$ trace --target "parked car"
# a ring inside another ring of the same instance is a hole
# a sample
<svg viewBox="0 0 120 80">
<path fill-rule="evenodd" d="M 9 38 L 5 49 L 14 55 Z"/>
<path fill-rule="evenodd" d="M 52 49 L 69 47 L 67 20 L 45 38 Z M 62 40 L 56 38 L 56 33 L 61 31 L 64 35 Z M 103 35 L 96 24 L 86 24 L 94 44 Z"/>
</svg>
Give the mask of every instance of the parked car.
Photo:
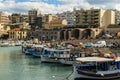
<svg viewBox="0 0 120 80">
<path fill-rule="evenodd" d="M 114 45 L 111 43 L 110 43 L 106 45 L 108 46 L 106 47 L 112 48 Z"/>
<path fill-rule="evenodd" d="M 97 41 L 94 45 L 93 43 L 93 47 L 105 47 L 106 45 L 106 41 Z"/>
<path fill-rule="evenodd" d="M 93 47 L 93 43 L 89 42 L 88 42 L 84 44 L 84 47 Z"/>
<path fill-rule="evenodd" d="M 113 38 L 113 36 L 109 34 L 106 34 L 101 37 L 103 38 L 111 38 L 109 39 Z"/>
</svg>

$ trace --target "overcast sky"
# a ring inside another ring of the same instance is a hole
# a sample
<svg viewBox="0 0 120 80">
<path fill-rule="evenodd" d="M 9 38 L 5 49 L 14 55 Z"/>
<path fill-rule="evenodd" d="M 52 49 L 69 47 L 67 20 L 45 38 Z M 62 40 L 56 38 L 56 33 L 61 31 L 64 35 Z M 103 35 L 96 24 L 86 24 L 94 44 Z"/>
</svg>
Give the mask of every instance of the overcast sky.
<svg viewBox="0 0 120 80">
<path fill-rule="evenodd" d="M 95 8 L 110 9 L 116 9 L 120 10 L 120 0 L 0 0 L 0 11 L 7 13 L 25 13 L 29 12 L 27 11 L 34 8 L 37 9 L 39 9 L 40 10 L 42 14 L 49 13 L 53 14 L 65 11 L 72 11 L 74 7 L 75 8 L 79 8 L 77 9 L 83 8 L 88 9 L 93 7 Z"/>
</svg>

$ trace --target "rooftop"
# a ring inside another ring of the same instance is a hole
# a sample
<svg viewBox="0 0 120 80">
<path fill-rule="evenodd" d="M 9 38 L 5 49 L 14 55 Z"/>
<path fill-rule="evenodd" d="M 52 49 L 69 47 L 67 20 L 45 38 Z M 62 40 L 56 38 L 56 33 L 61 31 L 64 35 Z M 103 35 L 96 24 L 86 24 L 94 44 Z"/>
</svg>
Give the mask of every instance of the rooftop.
<svg viewBox="0 0 120 80">
<path fill-rule="evenodd" d="M 85 62 L 102 62 L 113 61 L 114 59 L 105 58 L 99 57 L 86 57 L 82 58 L 79 58 L 75 59 L 78 61 Z"/>
</svg>

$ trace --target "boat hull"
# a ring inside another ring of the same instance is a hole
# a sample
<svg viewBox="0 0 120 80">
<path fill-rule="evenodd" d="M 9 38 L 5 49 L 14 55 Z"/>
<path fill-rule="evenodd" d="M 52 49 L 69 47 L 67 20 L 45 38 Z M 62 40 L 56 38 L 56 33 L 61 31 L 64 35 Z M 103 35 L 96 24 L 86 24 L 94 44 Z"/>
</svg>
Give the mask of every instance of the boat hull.
<svg viewBox="0 0 120 80">
<path fill-rule="evenodd" d="M 50 63 L 59 63 L 59 60 L 56 58 L 51 58 L 47 56 L 42 56 L 41 54 L 41 62 Z"/>
<path fill-rule="evenodd" d="M 75 61 L 69 60 L 61 59 L 59 60 L 61 64 L 66 65 L 71 65 L 72 66 L 74 62 Z"/>
<path fill-rule="evenodd" d="M 85 78 L 76 78 L 73 80 L 110 80 L 119 79 L 120 77 L 116 77 L 118 78 L 111 78 L 105 79 L 107 78 L 103 79 L 105 78 L 101 79 L 100 79 L 94 78 L 95 79 Z"/>
<path fill-rule="evenodd" d="M 74 68 L 74 80 L 86 79 L 93 80 L 104 80 L 115 79 L 120 78 L 120 70 L 110 71 L 105 72 L 107 71 L 103 72 L 105 71 L 102 72 L 97 73 L 99 74 L 94 73 L 90 73 L 85 71 L 79 70 L 78 70 Z M 100 73 L 101 73 L 101 74 L 100 75 Z"/>
<path fill-rule="evenodd" d="M 41 54 L 33 53 L 32 56 L 36 58 L 41 58 Z"/>
</svg>

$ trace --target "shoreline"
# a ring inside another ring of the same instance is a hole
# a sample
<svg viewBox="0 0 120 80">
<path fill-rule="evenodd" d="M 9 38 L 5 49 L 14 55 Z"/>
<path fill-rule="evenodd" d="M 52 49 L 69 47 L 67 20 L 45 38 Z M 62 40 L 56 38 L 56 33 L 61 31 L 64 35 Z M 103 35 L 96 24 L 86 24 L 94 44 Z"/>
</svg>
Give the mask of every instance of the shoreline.
<svg viewBox="0 0 120 80">
<path fill-rule="evenodd" d="M 108 43 L 109 43 L 113 42 L 111 43 L 118 42 L 120 43 L 120 39 L 82 39 L 80 40 L 71 40 L 61 41 L 64 42 L 70 42 L 74 43 L 75 41 L 75 43 L 79 42 L 83 42 L 83 43 L 87 42 L 91 42 L 94 43 L 98 41 L 102 41 L 100 40 L 105 41 Z"/>
</svg>

